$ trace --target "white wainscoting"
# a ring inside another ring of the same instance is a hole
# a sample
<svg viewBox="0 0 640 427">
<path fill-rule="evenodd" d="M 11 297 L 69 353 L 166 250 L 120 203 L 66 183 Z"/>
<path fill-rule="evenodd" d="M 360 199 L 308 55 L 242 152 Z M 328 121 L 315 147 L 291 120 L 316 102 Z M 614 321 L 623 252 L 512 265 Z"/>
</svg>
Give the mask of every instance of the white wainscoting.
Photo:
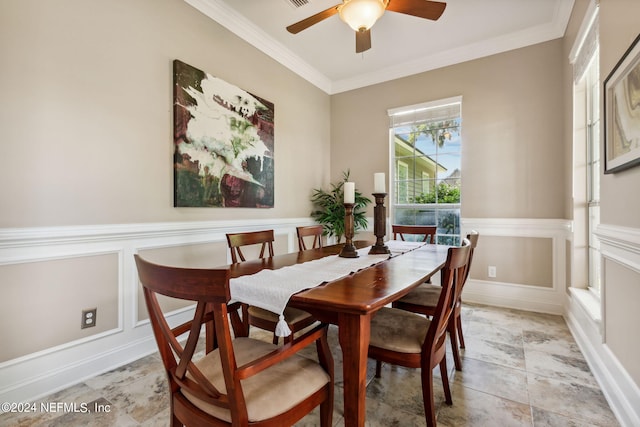
<svg viewBox="0 0 640 427">
<path fill-rule="evenodd" d="M 612 409 L 623 426 L 640 426 L 640 389 L 607 345 L 604 334 L 605 328 L 601 322 L 606 322 L 606 313 L 599 319 L 594 317 L 588 308 L 577 298 L 572 294 L 567 302 L 566 317 L 569 327 L 607 399 Z M 640 273 L 640 230 L 623 227 L 601 224 L 597 229 L 596 233 L 601 243 L 601 250 L 602 256 L 636 272 Z M 633 336 L 635 330 L 633 325 L 628 325 L 628 332 Z M 609 285 L 605 282 L 603 288 Z"/>
<path fill-rule="evenodd" d="M 464 234 L 474 229 L 480 233 L 480 239 L 487 236 L 548 238 L 552 240 L 552 253 L 548 254 L 551 258 L 553 271 L 551 287 L 532 286 L 515 283 L 506 283 L 484 280 L 475 280 L 470 278 L 464 289 L 464 301 L 532 311 L 563 315 L 566 299 L 566 241 L 571 238 L 571 221 L 560 219 L 511 219 L 486 218 L 480 219 L 464 218 L 461 223 Z"/>
<path fill-rule="evenodd" d="M 143 249 L 217 242 L 226 242 L 225 233 L 267 229 L 274 229 L 276 236 L 287 236 L 288 251 L 297 251 L 296 226 L 313 224 L 310 218 L 290 218 L 286 219 L 264 219 L 248 221 L 226 221 L 162 223 L 13 229 L 0 229 L 0 265 L 76 258 L 96 254 L 119 253 L 119 270 L 118 325 L 115 329 L 4 362 L 0 364 L 0 402 L 25 402 L 34 400 L 99 374 L 131 362 L 156 351 L 157 347 L 148 321 L 138 323 L 137 308 L 138 281 L 133 255 Z M 182 309 L 172 313 L 170 321 L 176 324 L 187 321 L 192 311 Z M 0 293 L 3 288 L 0 279 Z"/>
<path fill-rule="evenodd" d="M 289 252 L 297 250 L 295 226 L 312 224 L 309 218 L 274 219 L 172 223 L 157 223 L 17 229 L 0 229 L 0 265 L 84 256 L 99 253 L 119 253 L 120 267 L 119 326 L 116 330 L 48 349 L 0 364 L 0 401 L 18 402 L 34 400 L 157 351 L 148 322 L 137 322 L 135 302 L 138 284 L 133 255 L 143 248 L 223 242 L 227 232 L 247 231 L 270 228 L 278 235 L 287 235 Z M 551 289 L 518 284 L 471 280 L 465 289 L 465 300 L 493 305 L 560 314 L 566 314 L 565 308 L 569 306 L 569 317 L 573 311 L 567 301 L 566 278 L 566 241 L 571 239 L 571 221 L 559 219 L 462 219 L 463 233 L 476 230 L 483 236 L 552 238 L 553 282 Z M 603 366 L 603 372 L 624 371 L 598 342 L 599 336 L 591 338 L 589 329 L 577 329 L 575 325 L 584 321 L 569 322 L 576 337 L 590 359 L 591 366 Z M 621 373 L 606 396 L 621 402 L 622 407 L 640 408 L 637 389 L 628 395 L 633 383 Z M 640 245 L 639 241 L 625 242 L 624 257 L 637 265 Z M 172 322 L 183 322 L 190 315 L 190 311 L 180 310 L 171 314 Z M 638 420 L 637 411 L 635 417 L 627 419 Z M 620 394 L 627 394 L 626 401 Z"/>
</svg>

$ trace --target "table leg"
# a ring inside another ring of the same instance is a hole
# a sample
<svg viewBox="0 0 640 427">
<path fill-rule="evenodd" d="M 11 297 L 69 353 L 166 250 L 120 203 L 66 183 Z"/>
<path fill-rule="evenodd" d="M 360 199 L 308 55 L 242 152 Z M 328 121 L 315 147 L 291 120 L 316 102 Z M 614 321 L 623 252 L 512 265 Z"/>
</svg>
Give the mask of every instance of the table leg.
<svg viewBox="0 0 640 427">
<path fill-rule="evenodd" d="M 368 347 L 370 339 L 370 315 L 340 314 L 338 322 L 339 330 L 339 340 L 343 354 L 344 400 L 345 426 L 364 427 L 365 421 L 366 386 L 367 362 Z"/>
</svg>

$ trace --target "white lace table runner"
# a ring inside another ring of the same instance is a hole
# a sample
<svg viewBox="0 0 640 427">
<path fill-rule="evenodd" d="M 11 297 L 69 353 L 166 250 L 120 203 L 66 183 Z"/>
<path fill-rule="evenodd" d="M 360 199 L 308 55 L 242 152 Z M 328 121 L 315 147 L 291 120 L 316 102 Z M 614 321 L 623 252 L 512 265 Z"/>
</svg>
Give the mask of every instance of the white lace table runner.
<svg viewBox="0 0 640 427">
<path fill-rule="evenodd" d="M 334 255 L 273 270 L 266 269 L 254 274 L 235 278 L 230 280 L 230 289 L 232 299 L 279 314 L 280 318 L 275 332 L 277 336 L 289 336 L 291 332 L 283 316 L 284 310 L 291 296 L 300 291 L 314 287 L 322 283 L 335 280 L 403 253 L 417 248 L 424 245 L 424 243 L 397 241 L 393 240 L 386 243 L 392 254 L 372 255 L 368 254 L 370 247 L 363 248 L 358 250 L 359 258 L 344 258 Z"/>
</svg>

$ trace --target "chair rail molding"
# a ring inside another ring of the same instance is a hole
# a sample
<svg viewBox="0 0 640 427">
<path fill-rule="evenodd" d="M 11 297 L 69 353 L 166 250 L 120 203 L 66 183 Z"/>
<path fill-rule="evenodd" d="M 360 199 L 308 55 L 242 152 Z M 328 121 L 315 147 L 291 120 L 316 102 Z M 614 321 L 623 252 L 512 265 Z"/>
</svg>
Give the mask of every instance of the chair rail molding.
<svg viewBox="0 0 640 427">
<path fill-rule="evenodd" d="M 606 224 L 599 224 L 596 230 L 596 234 L 601 243 L 601 252 L 604 258 L 608 258 L 621 264 L 628 268 L 640 273 L 640 229 L 610 225 Z"/>
</svg>

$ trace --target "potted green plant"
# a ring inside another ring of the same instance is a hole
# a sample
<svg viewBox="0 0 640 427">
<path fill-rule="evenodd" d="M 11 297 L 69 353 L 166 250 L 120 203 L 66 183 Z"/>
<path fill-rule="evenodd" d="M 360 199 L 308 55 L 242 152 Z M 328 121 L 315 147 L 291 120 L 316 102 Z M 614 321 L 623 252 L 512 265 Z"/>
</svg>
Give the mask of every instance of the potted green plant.
<svg viewBox="0 0 640 427">
<path fill-rule="evenodd" d="M 344 200 L 344 183 L 349 180 L 350 171 L 348 169 L 343 175 L 343 180 L 337 183 L 332 183 L 329 192 L 322 189 L 314 189 L 312 195 L 311 199 L 314 209 L 310 215 L 313 219 L 324 226 L 324 234 L 328 236 L 335 236 L 339 244 L 345 233 L 344 224 L 345 215 Z M 353 211 L 355 230 L 366 229 L 368 225 L 366 214 L 366 206 L 371 203 L 370 199 L 364 196 L 356 188 L 355 193 L 355 202 Z"/>
</svg>

